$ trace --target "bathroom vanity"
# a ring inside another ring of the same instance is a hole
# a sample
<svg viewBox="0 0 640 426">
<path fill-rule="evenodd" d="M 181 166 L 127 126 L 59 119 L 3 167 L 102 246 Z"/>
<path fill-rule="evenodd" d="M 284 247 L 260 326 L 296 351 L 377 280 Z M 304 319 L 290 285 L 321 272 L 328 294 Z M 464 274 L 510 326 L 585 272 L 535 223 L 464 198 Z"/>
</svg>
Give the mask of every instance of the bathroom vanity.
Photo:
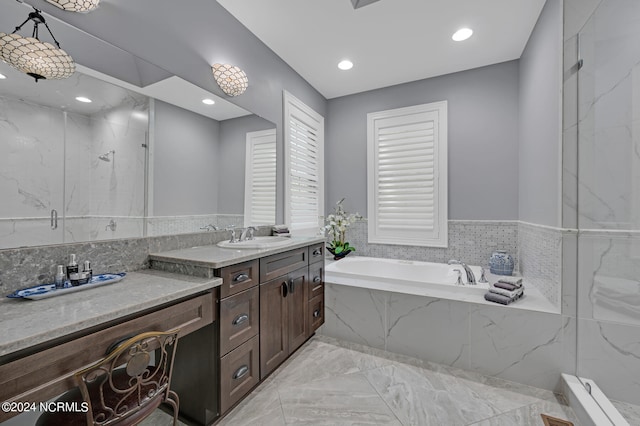
<svg viewBox="0 0 640 426">
<path fill-rule="evenodd" d="M 295 238 L 286 246 L 268 249 L 235 249 L 206 246 L 150 254 L 151 268 L 192 275 L 203 278 L 220 278 L 216 334 L 194 333 L 181 340 L 172 386 L 181 398 L 181 414 L 184 419 L 200 424 L 208 424 L 227 413 L 307 340 L 324 321 L 324 238 Z M 214 355 L 202 364 L 194 364 L 182 359 L 190 353 L 202 351 L 203 347 L 215 346 Z M 212 392 L 214 383 L 219 383 L 218 393 Z"/>
</svg>

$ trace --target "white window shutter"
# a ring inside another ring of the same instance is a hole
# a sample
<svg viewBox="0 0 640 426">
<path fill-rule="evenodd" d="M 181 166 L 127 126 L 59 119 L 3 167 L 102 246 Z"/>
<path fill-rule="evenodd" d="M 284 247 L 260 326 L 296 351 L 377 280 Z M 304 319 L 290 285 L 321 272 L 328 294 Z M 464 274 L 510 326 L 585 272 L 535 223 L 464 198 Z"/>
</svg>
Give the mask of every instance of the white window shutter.
<svg viewBox="0 0 640 426">
<path fill-rule="evenodd" d="M 276 129 L 263 130 L 265 131 L 248 132 L 246 136 L 245 203 L 244 222 L 245 226 L 256 225 L 275 225 L 276 205 Z"/>
<path fill-rule="evenodd" d="M 323 160 L 324 140 L 324 118 L 300 101 L 285 91 L 284 95 L 285 115 L 285 221 L 293 233 L 298 234 L 316 235 L 321 225 L 320 220 L 324 210 L 323 174 L 324 164 Z"/>
<path fill-rule="evenodd" d="M 447 246 L 448 225 L 447 208 L 447 102 L 443 101 L 429 104 L 372 113 L 368 114 L 368 213 L 369 243 L 375 243 L 443 247 Z"/>
</svg>

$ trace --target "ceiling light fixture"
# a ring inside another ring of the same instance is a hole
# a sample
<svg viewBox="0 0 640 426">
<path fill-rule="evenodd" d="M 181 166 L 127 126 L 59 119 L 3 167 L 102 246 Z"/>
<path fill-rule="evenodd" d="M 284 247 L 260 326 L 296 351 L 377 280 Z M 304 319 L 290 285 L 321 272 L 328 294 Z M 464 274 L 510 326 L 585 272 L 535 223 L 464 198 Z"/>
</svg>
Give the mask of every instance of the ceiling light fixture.
<svg viewBox="0 0 640 426">
<path fill-rule="evenodd" d="M 203 103 L 207 105 L 214 105 L 215 103 L 215 101 L 211 99 L 207 98 L 208 99 L 203 99 L 202 102 Z"/>
<path fill-rule="evenodd" d="M 7 77 L 5 75 L 1 74 L 0 75 L 0 79 L 6 79 Z"/>
<path fill-rule="evenodd" d="M 93 10 L 97 8 L 100 0 L 46 0 L 50 3 L 61 9 L 68 11 L 77 12 L 88 12 Z"/>
<path fill-rule="evenodd" d="M 237 96 L 243 94 L 246 90 L 248 86 L 248 79 L 244 71 L 239 68 L 239 67 L 228 64 L 221 64 L 217 63 L 212 66 L 212 72 L 217 83 L 224 93 L 230 96 Z"/>
<path fill-rule="evenodd" d="M 62 79 L 70 77 L 75 71 L 75 64 L 72 58 L 62 49 L 52 33 L 40 11 L 34 8 L 34 12 L 30 12 L 27 19 L 10 34 L 0 32 L 0 58 L 13 67 L 33 77 L 36 82 L 40 79 Z M 38 39 L 38 28 L 39 24 L 44 24 L 56 45 L 55 46 L 47 42 L 43 42 Z M 33 21 L 34 25 L 32 37 L 23 37 L 16 33 L 29 21 Z"/>
<path fill-rule="evenodd" d="M 353 69 L 353 64 L 351 61 L 347 60 L 342 60 L 342 61 L 338 63 L 338 68 L 342 70 L 350 70 L 352 67 Z"/>
<path fill-rule="evenodd" d="M 455 32 L 452 36 L 452 40 L 457 41 L 462 41 L 466 40 L 471 37 L 472 33 L 473 35 L 473 30 L 472 30 L 468 28 L 462 28 Z"/>
<path fill-rule="evenodd" d="M 87 97 L 79 96 L 75 98 L 78 101 L 84 103 L 90 103 L 93 101 Z"/>
</svg>

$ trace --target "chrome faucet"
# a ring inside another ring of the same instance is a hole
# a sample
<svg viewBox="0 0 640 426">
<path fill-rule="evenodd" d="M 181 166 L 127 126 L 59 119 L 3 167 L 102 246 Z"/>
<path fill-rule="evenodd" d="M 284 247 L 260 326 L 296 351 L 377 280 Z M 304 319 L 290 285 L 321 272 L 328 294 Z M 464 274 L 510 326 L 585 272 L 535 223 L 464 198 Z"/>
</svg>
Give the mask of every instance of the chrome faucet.
<svg viewBox="0 0 640 426">
<path fill-rule="evenodd" d="M 252 240 L 254 239 L 254 233 L 256 230 L 256 228 L 252 226 L 249 226 L 242 232 L 239 241 Z"/>
<path fill-rule="evenodd" d="M 470 267 L 463 262 L 462 262 L 458 260 L 452 259 L 448 261 L 448 265 L 458 264 L 462 266 L 466 273 L 467 277 L 467 283 L 470 285 L 476 285 L 476 279 L 474 274 Z"/>
<path fill-rule="evenodd" d="M 235 225 L 230 225 L 226 227 L 225 230 L 230 231 L 231 231 L 230 239 L 229 242 L 231 243 L 235 243 L 240 241 L 236 238 L 236 234 Z"/>
</svg>

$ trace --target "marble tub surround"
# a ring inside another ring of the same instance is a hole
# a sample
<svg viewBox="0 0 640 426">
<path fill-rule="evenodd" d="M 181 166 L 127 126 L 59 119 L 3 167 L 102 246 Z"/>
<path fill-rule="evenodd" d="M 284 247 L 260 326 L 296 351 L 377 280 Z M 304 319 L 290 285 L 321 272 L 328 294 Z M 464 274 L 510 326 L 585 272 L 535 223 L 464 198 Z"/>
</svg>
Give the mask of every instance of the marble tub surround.
<svg viewBox="0 0 640 426">
<path fill-rule="evenodd" d="M 568 365 L 564 357 L 567 347 L 575 346 L 575 331 L 567 325 L 571 322 L 557 313 L 536 312 L 523 309 L 514 309 L 520 302 L 505 307 L 500 305 L 471 303 L 338 285 L 327 282 L 325 286 L 325 325 L 319 330 L 320 334 L 428 361 L 435 362 L 533 386 L 552 390 L 558 387 L 560 375 Z"/>
<path fill-rule="evenodd" d="M 17 299 L 0 299 L 0 323 L 3 331 L 0 335 L 0 357 L 61 337 L 132 314 L 206 291 L 223 284 L 220 278 L 206 279 L 150 270 L 130 272 L 122 281 L 87 291 L 69 294 L 55 298 L 32 301 Z"/>
<path fill-rule="evenodd" d="M 229 231 L 211 231 L 188 234 L 124 239 L 90 242 L 61 244 L 0 250 L 0 297 L 9 294 L 19 289 L 53 281 L 57 264 L 67 265 L 70 253 L 76 253 L 79 261 L 90 260 L 95 274 L 113 272 L 135 271 L 149 268 L 149 253 L 161 252 L 198 246 L 214 245 L 218 242 L 229 238 Z M 258 227 L 255 235 L 271 235 L 271 226 Z"/>
<path fill-rule="evenodd" d="M 170 270 L 175 267 L 182 271 L 186 265 L 193 273 L 198 273 L 207 268 L 216 269 L 246 261 L 255 259 L 273 254 L 295 249 L 324 241 L 324 237 L 292 237 L 290 244 L 273 248 L 263 249 L 237 249 L 221 248 L 215 245 L 200 246 L 168 251 L 151 253 L 149 257 L 153 268 L 159 268 L 165 270 Z"/>
<path fill-rule="evenodd" d="M 562 397 L 552 392 L 441 365 L 323 336 L 317 336 L 311 339 L 225 418 L 218 423 L 225 426 L 255 424 L 285 425 L 292 424 L 337 425 L 367 424 L 412 425 L 540 425 L 540 412 L 576 421 L 572 411 L 565 403 Z"/>
</svg>

